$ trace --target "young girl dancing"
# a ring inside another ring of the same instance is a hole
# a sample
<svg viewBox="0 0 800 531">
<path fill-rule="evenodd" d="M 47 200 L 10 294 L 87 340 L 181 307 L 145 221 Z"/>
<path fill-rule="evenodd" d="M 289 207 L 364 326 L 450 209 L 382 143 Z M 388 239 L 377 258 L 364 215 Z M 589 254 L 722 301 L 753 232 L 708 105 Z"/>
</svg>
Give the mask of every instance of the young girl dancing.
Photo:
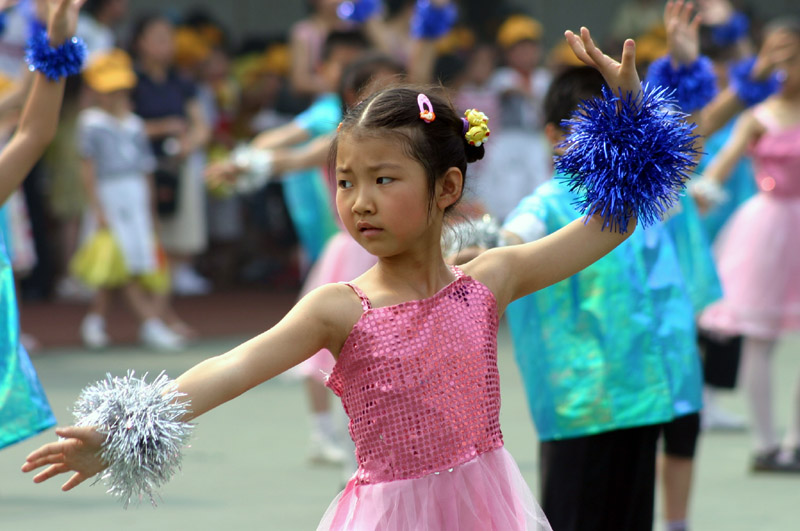
<svg viewBox="0 0 800 531">
<path fill-rule="evenodd" d="M 440 244 L 444 217 L 461 197 L 468 162 L 482 158 L 488 129 L 483 114 L 470 109 L 463 120 L 443 97 L 430 90 L 401 87 L 382 89 L 358 105 L 344 118 L 333 147 L 337 185 L 336 206 L 346 229 L 364 248 L 378 257 L 378 264 L 350 283 L 325 285 L 309 293 L 272 329 L 220 356 L 203 361 L 171 383 L 164 375 L 147 385 L 132 375 L 86 389 L 77 407 L 89 415 L 56 432 L 63 439 L 34 450 L 21 469 L 26 472 L 47 465 L 33 480 L 38 483 L 65 472 L 75 472 L 62 488 L 68 490 L 103 471 L 124 501 L 167 480 L 188 429 L 186 422 L 290 368 L 325 347 L 338 359 L 327 384 L 342 398 L 357 451 L 358 470 L 324 516 L 318 529 L 550 529 L 512 458 L 504 448 L 499 423 L 500 392 L 496 359 L 498 319 L 511 301 L 570 276 L 617 247 L 634 228 L 635 216 L 652 221 L 655 205 L 672 203 L 685 173 L 676 156 L 660 165 L 675 170 L 649 178 L 646 171 L 627 173 L 641 162 L 642 145 L 626 150 L 633 135 L 641 135 L 643 118 L 663 143 L 691 146 L 689 128 L 660 107 L 656 96 L 641 89 L 634 65 L 634 41 L 625 42 L 621 65 L 601 53 L 584 27 L 579 38 L 569 31 L 566 36 L 580 58 L 601 71 L 610 87 L 618 87 L 627 97 L 594 101 L 601 109 L 591 113 L 607 132 L 617 124 L 636 124 L 616 135 L 627 138 L 613 160 L 585 181 L 589 215 L 534 243 L 488 251 L 460 269 L 445 264 Z M 610 145 L 587 141 L 574 149 L 577 160 L 587 151 L 601 157 Z M 623 183 L 635 174 L 637 188 L 649 188 L 639 196 Z M 138 407 L 122 406 L 118 389 L 134 399 Z M 176 427 L 167 434 L 154 432 L 172 422 Z M 664 195 L 650 195 L 659 187 Z M 108 424 L 115 417 L 117 429 Z"/>
<path fill-rule="evenodd" d="M 777 340 L 787 331 L 800 329 L 800 249 L 797 229 L 800 225 L 800 176 L 797 169 L 800 164 L 800 152 L 797 148 L 800 137 L 800 20 L 787 19 L 768 26 L 763 47 L 768 48 L 784 43 L 785 59 L 777 66 L 786 72 L 781 91 L 742 115 L 726 145 L 706 168 L 704 177 L 719 185 L 724 182 L 742 155 L 749 149 L 752 156 L 758 193 L 737 210 L 722 230 L 717 242 L 718 267 L 724 290 L 723 300 L 707 309 L 701 317 L 700 327 L 718 332 L 744 336 L 742 355 L 743 384 L 749 396 L 756 443 L 752 465 L 753 471 L 785 471 L 800 472 L 800 378 L 796 386 L 792 401 L 792 415 L 783 445 L 785 452 L 781 455 L 773 424 L 771 366 Z"/>
<path fill-rule="evenodd" d="M 48 2 L 49 19 L 47 31 L 38 25 L 34 27 L 34 32 L 28 52 L 29 67 L 37 73 L 26 105 L 14 136 L 0 154 L 0 206 L 17 189 L 45 149 L 55 133 L 65 85 L 64 76 L 79 73 L 85 51 L 81 42 L 67 39 L 74 34 L 79 9 L 84 0 L 59 0 Z M 16 304 L 13 275 L 1 232 L 0 234 L 0 349 L 0 448 L 23 440 L 55 424 L 55 420 L 34 369 L 20 340 L 18 312 Z M 0 15 L 9 2 L 0 2 Z"/>
</svg>

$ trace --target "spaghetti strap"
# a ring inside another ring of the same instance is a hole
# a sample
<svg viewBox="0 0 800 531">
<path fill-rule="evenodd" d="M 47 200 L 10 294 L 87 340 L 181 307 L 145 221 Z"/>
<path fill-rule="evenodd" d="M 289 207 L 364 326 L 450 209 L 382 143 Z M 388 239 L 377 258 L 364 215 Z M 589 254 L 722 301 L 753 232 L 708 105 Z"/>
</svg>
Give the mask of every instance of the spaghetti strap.
<svg viewBox="0 0 800 531">
<path fill-rule="evenodd" d="M 449 267 L 451 268 L 451 270 L 457 279 L 465 276 L 464 272 L 457 266 L 453 265 Z"/>
<path fill-rule="evenodd" d="M 346 285 L 352 289 L 358 296 L 361 302 L 364 311 L 371 309 L 371 302 L 359 287 L 354 284 L 350 282 L 342 282 Z"/>
</svg>

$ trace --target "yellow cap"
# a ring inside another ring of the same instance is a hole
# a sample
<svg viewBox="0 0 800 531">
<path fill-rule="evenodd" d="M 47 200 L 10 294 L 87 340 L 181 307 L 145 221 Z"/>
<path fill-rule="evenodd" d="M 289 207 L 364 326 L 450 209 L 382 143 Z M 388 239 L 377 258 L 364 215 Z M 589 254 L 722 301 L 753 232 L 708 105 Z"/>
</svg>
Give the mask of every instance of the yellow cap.
<svg viewBox="0 0 800 531">
<path fill-rule="evenodd" d="M 497 40 L 498 44 L 504 48 L 508 48 L 522 41 L 529 40 L 537 41 L 541 39 L 543 31 L 542 25 L 536 20 L 530 17 L 523 15 L 512 15 L 501 25 L 498 31 Z"/>
<path fill-rule="evenodd" d="M 89 64 L 83 72 L 84 79 L 90 88 L 98 92 L 107 93 L 122 90 L 131 89 L 137 85 L 137 77 L 133 69 L 131 60 L 127 53 L 119 49 L 115 49 L 109 52 L 98 54 Z"/>
<path fill-rule="evenodd" d="M 175 41 L 175 62 L 180 66 L 186 68 L 192 68 L 206 59 L 211 52 L 211 47 L 200 32 L 190 27 L 180 27 L 176 29 L 174 37 Z"/>
</svg>

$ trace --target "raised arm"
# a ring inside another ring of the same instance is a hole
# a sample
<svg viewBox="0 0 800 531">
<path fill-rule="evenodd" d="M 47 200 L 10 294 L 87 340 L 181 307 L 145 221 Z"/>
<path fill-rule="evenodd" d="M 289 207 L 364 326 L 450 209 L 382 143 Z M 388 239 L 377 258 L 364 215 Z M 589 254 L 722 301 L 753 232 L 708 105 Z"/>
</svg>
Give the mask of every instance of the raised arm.
<svg viewBox="0 0 800 531">
<path fill-rule="evenodd" d="M 8 198 L 28 174 L 54 136 L 56 131 L 65 83 L 63 77 L 56 81 L 51 81 L 43 73 L 37 73 L 33 82 L 32 89 L 22 113 L 16 132 L 0 155 L 0 205 Z M 51 45 L 58 46 L 74 35 L 79 9 L 85 0 L 51 0 L 48 27 L 48 34 Z"/>
<path fill-rule="evenodd" d="M 720 185 L 725 183 L 736 165 L 747 149 L 764 131 L 763 127 L 754 116 L 752 112 L 748 111 L 742 114 L 736 123 L 731 135 L 723 147 L 708 164 L 703 172 L 703 177 L 711 180 Z"/>
</svg>

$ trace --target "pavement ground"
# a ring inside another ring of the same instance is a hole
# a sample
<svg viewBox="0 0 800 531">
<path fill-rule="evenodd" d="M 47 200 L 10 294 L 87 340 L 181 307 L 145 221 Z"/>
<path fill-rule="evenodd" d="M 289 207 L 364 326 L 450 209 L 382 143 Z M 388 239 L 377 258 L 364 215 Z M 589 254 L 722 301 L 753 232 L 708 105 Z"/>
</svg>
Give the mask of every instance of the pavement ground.
<svg viewBox="0 0 800 531">
<path fill-rule="evenodd" d="M 98 485 L 87 483 L 68 493 L 60 492 L 61 476 L 38 486 L 18 470 L 27 454 L 39 445 L 55 440 L 52 429 L 0 452 L 0 529 L 25 531 L 106 529 L 189 530 L 314 530 L 319 519 L 344 482 L 337 468 L 313 467 L 306 462 L 308 419 L 302 384 L 285 376 L 264 384 L 200 418 L 181 470 L 163 490 L 157 509 L 147 503 L 125 510 Z M 800 530 L 800 475 L 751 474 L 748 470 L 750 437 L 747 433 L 705 433 L 701 441 L 691 513 L 692 530 Z M 120 376 L 130 369 L 155 375 L 164 370 L 174 377 L 201 360 L 231 348 L 248 336 L 241 335 L 202 339 L 184 353 L 161 355 L 133 345 L 115 347 L 102 353 L 71 347 L 48 348 L 32 358 L 60 424 L 71 421 L 69 410 L 82 387 L 111 373 Z M 500 333 L 500 367 L 503 405 L 500 419 L 507 446 L 532 489 L 537 492 L 537 457 L 535 432 L 526 407 L 524 393 L 514 362 L 506 329 Z M 778 426 L 785 427 L 793 382 L 800 371 L 800 336 L 791 336 L 780 345 L 776 358 L 776 395 Z M 724 407 L 744 415 L 746 406 L 739 392 L 721 398 Z M 292 302 L 285 296 L 272 306 L 277 315 Z M 655 529 L 664 528 L 659 520 Z"/>
</svg>

